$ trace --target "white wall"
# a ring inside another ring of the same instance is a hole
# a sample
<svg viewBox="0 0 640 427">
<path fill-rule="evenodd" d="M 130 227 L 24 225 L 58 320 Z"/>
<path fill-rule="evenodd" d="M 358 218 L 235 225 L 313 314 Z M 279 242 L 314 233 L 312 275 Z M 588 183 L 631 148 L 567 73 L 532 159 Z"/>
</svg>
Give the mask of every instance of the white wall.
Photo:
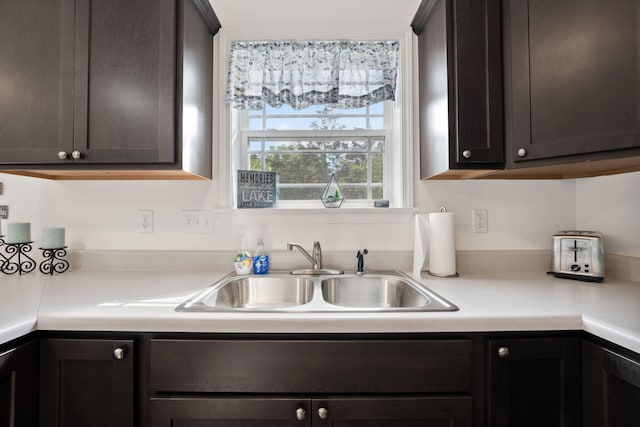
<svg viewBox="0 0 640 427">
<path fill-rule="evenodd" d="M 576 221 L 577 227 L 581 229 L 599 231 L 604 234 L 605 252 L 640 257 L 640 171 L 626 174 L 576 180 L 576 202 L 577 210 Z"/>
<path fill-rule="evenodd" d="M 241 236 L 246 235 L 250 244 L 261 235 L 270 247 L 284 249 L 285 241 L 294 241 L 310 246 L 313 240 L 320 240 L 327 250 L 349 250 L 360 246 L 375 250 L 411 250 L 413 246 L 413 223 L 409 214 L 397 216 L 357 214 L 336 216 L 334 212 L 250 214 L 245 221 L 235 211 L 216 211 L 214 235 L 183 234 L 181 230 L 181 209 L 217 209 L 217 182 L 198 181 L 188 182 L 156 181 L 51 181 L 0 174 L 0 181 L 4 182 L 5 194 L 0 196 L 0 205 L 10 205 L 10 221 L 27 221 L 32 223 L 32 235 L 37 245 L 43 227 L 62 226 L 67 228 L 68 244 L 74 249 L 207 250 L 235 249 Z M 456 214 L 458 250 L 550 249 L 551 235 L 558 230 L 575 228 L 601 231 L 605 236 L 605 248 L 608 253 L 640 256 L 640 172 L 627 174 L 574 180 L 528 181 L 421 181 L 415 183 L 415 203 L 420 212 L 435 212 L 443 205 Z M 489 209 L 489 232 L 485 234 L 471 232 L 471 212 L 473 208 Z M 141 234 L 136 230 L 138 209 L 153 209 L 155 231 L 151 234 Z"/>
<path fill-rule="evenodd" d="M 0 198 L 0 205 L 9 205 L 9 220 L 0 219 L 0 235 L 6 235 L 6 222 L 32 222 L 32 237 L 36 237 L 38 230 L 33 227 L 39 225 L 41 214 L 41 192 L 42 186 L 41 180 L 0 174 L 0 180 L 3 184 L 4 191 Z"/>
</svg>

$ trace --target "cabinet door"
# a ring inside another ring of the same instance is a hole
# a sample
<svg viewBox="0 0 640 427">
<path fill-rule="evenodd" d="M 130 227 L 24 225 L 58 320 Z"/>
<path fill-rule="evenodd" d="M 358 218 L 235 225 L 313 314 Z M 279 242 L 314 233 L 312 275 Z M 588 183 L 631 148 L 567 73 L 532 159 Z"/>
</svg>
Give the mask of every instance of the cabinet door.
<svg viewBox="0 0 640 427">
<path fill-rule="evenodd" d="M 0 352 L 0 427 L 29 426 L 36 426 L 38 417 L 36 411 L 38 399 L 38 342 L 31 342 L 5 352 Z"/>
<path fill-rule="evenodd" d="M 412 24 L 414 31 L 418 33 L 421 161 L 421 178 L 428 178 L 439 174 L 452 175 L 452 170 L 475 169 L 501 169 L 504 156 L 502 97 L 502 74 L 500 24 L 500 0 L 424 0 Z"/>
<path fill-rule="evenodd" d="M 369 397 L 357 398 L 336 398 L 314 399 L 312 403 L 313 411 L 313 427 L 322 427 L 338 426 L 351 427 L 470 427 L 472 406 L 471 397 L 459 396 L 453 397 L 424 397 L 378 398 Z"/>
<path fill-rule="evenodd" d="M 633 359 L 626 357 L 587 341 L 583 341 L 583 377 L 584 427 L 628 427 L 637 426 L 640 419 L 640 355 Z"/>
<path fill-rule="evenodd" d="M 559 2 L 555 0 L 505 0 L 504 4 L 505 60 L 505 101 L 508 159 L 514 167 L 530 161 L 640 147 L 640 27 L 638 23 L 640 4 L 637 0 L 572 0 Z"/>
<path fill-rule="evenodd" d="M 73 50 L 74 0 L 1 0 L 0 5 L 0 110 L 0 160 L 1 164 L 48 163 L 59 163 L 58 152 L 70 150 L 73 143 L 73 87 L 74 83 Z"/>
<path fill-rule="evenodd" d="M 174 140 L 176 46 L 176 0 L 76 0 L 76 45 L 75 56 L 76 72 L 74 149 L 81 153 L 81 158 L 75 162 L 100 163 L 173 163 L 175 153 Z"/>
<path fill-rule="evenodd" d="M 86 340 L 64 339 L 42 339 L 40 358 L 40 427 L 87 427 L 115 427 L 134 426 L 134 365 L 133 340 Z"/>
<path fill-rule="evenodd" d="M 157 427 L 203 427 L 207 426 L 224 427 L 311 427 L 310 401 L 306 399 L 282 398 L 153 398 L 149 404 L 150 416 L 150 426 Z"/>
<path fill-rule="evenodd" d="M 489 341 L 489 359 L 490 363 L 489 382 L 489 425 L 493 427 L 560 427 L 579 426 L 581 422 L 580 382 L 580 340 L 576 338 L 533 338 L 529 339 L 498 339 Z"/>
</svg>

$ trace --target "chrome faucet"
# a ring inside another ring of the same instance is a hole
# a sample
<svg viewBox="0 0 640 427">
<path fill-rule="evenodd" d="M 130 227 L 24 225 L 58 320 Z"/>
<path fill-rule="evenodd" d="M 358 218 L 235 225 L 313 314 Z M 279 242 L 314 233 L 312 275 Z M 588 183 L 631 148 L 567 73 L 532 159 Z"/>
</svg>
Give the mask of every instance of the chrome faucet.
<svg viewBox="0 0 640 427">
<path fill-rule="evenodd" d="M 293 248 L 297 248 L 312 264 L 314 270 L 322 270 L 322 253 L 320 243 L 317 241 L 315 241 L 313 247 L 312 256 L 300 245 L 295 243 L 287 242 L 287 250 L 291 251 Z"/>
</svg>

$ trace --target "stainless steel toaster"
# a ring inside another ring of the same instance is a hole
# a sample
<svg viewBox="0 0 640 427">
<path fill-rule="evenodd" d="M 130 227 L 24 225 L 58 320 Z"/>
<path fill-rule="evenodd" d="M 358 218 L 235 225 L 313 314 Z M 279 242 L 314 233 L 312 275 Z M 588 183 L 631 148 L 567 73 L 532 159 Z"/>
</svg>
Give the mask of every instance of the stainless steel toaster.
<svg viewBox="0 0 640 427">
<path fill-rule="evenodd" d="M 603 238 L 602 234 L 598 232 L 588 231 L 560 231 L 553 236 L 553 246 L 552 269 L 550 273 L 558 277 L 573 279 L 577 280 L 601 282 L 604 278 L 604 261 Z"/>
</svg>

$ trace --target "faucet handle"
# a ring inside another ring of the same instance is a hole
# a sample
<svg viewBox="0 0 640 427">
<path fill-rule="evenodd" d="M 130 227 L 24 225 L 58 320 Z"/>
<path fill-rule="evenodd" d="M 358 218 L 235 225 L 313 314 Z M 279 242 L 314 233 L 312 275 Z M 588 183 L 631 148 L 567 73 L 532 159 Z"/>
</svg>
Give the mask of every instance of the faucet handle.
<svg viewBox="0 0 640 427">
<path fill-rule="evenodd" d="M 322 269 L 323 267 L 321 246 L 319 241 L 314 241 L 313 248 L 312 256 L 316 263 L 317 269 Z"/>
</svg>

